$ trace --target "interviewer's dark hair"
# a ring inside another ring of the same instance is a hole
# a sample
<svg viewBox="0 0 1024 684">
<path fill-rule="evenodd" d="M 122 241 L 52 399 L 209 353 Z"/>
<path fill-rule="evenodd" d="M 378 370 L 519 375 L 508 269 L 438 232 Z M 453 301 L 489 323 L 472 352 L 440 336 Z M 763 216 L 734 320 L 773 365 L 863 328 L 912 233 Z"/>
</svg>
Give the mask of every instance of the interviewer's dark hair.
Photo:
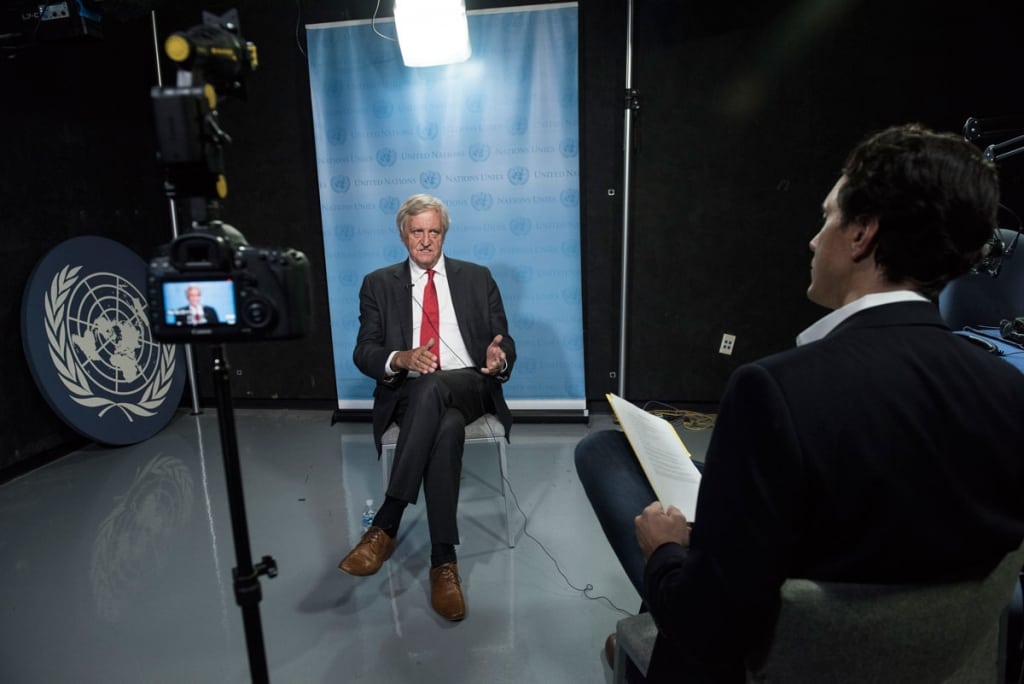
<svg viewBox="0 0 1024 684">
<path fill-rule="evenodd" d="M 887 129 L 869 136 L 850 152 L 842 171 L 846 179 L 838 194 L 838 204 L 845 221 L 862 222 L 876 217 L 879 226 L 875 242 L 875 259 L 889 281 L 896 282 L 910 280 L 926 296 L 935 297 L 948 281 L 964 273 L 977 262 L 987 241 L 995 230 L 999 199 L 999 182 L 995 163 L 985 159 L 975 146 L 952 134 L 934 132 L 919 124 L 908 124 Z"/>
</svg>

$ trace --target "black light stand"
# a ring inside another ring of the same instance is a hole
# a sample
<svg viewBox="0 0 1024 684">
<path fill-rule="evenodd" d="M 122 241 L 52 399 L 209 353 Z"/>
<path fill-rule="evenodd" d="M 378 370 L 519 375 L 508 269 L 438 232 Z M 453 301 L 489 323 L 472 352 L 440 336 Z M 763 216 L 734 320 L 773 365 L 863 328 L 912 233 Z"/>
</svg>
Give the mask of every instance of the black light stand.
<svg viewBox="0 0 1024 684">
<path fill-rule="evenodd" d="M 625 91 L 623 162 L 623 182 L 622 239 L 619 333 L 618 395 L 626 398 L 627 324 L 628 317 L 629 247 L 631 179 L 631 165 L 633 154 L 632 132 L 634 117 L 640 111 L 639 93 L 632 85 L 632 73 L 634 9 L 632 0 L 627 0 L 626 35 L 627 49 L 625 67 L 626 76 Z"/>
<path fill-rule="evenodd" d="M 252 562 L 238 452 L 233 410 L 229 385 L 229 368 L 221 344 L 211 344 L 212 368 L 218 412 L 222 450 L 237 564 L 233 571 L 235 598 L 242 611 L 252 683 L 257 684 L 267 684 L 269 680 L 259 609 L 261 594 L 259 578 L 263 574 L 273 579 L 277 574 L 277 563 L 270 555 L 264 555 L 260 563 L 254 566 Z"/>
</svg>

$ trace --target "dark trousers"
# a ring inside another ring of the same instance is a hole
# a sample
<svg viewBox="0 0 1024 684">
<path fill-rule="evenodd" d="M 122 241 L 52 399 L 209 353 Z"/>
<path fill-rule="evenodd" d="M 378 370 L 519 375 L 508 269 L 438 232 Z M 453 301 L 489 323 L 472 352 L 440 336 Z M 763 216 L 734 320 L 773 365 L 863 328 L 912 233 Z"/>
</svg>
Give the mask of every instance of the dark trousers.
<svg viewBox="0 0 1024 684">
<path fill-rule="evenodd" d="M 575 450 L 575 463 L 578 476 L 608 541 L 638 593 L 642 598 L 645 562 L 636 537 L 634 519 L 649 504 L 658 499 L 623 432 L 616 430 L 606 430 L 589 434 L 578 443 Z"/>
<path fill-rule="evenodd" d="M 643 509 L 657 498 L 624 433 L 619 430 L 604 430 L 588 434 L 575 447 L 575 463 L 578 476 L 606 537 L 631 582 L 642 598 L 645 562 L 636 537 L 634 519 Z M 698 470 L 703 471 L 703 462 L 695 461 Z"/>
<path fill-rule="evenodd" d="M 578 443 L 575 452 L 575 463 L 578 477 L 611 546 L 628 577 L 642 599 L 645 563 L 636 537 L 634 519 L 649 504 L 657 498 L 624 433 L 618 430 L 605 430 L 589 434 Z M 662 659 L 652 654 L 651 667 L 646 680 L 632 662 L 627 663 L 627 682 L 685 681 L 693 684 L 744 681 L 743 669 L 730 666 L 722 669 L 703 663 L 688 661 L 685 674 L 666 670 L 658 665 Z M 655 647 L 655 654 L 673 651 L 671 645 Z M 694 463 L 703 472 L 703 465 L 699 462 Z M 646 607 L 641 603 L 640 612 L 646 612 Z M 664 638 L 659 635 L 657 644 L 661 644 Z"/>
<path fill-rule="evenodd" d="M 489 384 L 495 381 L 472 367 L 436 372 L 406 380 L 399 389 L 398 403 L 394 418 L 400 429 L 386 495 L 411 504 L 416 503 L 421 483 L 423 488 L 431 542 L 437 544 L 459 544 L 459 537 L 456 517 L 466 425 L 495 409 L 490 405 Z"/>
</svg>

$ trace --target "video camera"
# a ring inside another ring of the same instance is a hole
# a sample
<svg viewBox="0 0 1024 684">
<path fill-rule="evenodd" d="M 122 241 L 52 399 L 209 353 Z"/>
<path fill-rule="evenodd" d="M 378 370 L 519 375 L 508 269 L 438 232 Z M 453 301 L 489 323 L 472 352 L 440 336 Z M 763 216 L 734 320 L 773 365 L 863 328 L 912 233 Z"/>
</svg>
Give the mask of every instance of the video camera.
<svg viewBox="0 0 1024 684">
<path fill-rule="evenodd" d="M 310 329 L 309 264 L 303 252 L 289 248 L 256 248 L 230 238 L 230 227 L 214 221 L 208 231 L 184 234 L 167 246 L 168 253 L 150 261 L 148 282 L 152 329 L 157 340 L 165 341 L 235 341 L 251 339 L 290 339 L 304 336 Z"/>
<path fill-rule="evenodd" d="M 158 142 L 158 157 L 166 169 L 165 191 L 173 199 L 183 199 L 190 228 L 163 247 L 148 267 L 147 289 L 151 328 L 155 339 L 166 342 L 218 342 L 297 338 L 306 335 L 312 327 L 310 264 L 302 252 L 292 248 L 250 246 L 240 231 L 221 221 L 219 201 L 228 195 L 223 159 L 223 145 L 231 140 L 217 121 L 218 87 L 236 95 L 244 92 L 243 78 L 257 66 L 255 45 L 241 39 L 236 9 L 220 17 L 204 12 L 203 25 L 172 34 L 165 42 L 166 55 L 183 66 L 174 87 L 155 86 L 151 91 Z"/>
</svg>

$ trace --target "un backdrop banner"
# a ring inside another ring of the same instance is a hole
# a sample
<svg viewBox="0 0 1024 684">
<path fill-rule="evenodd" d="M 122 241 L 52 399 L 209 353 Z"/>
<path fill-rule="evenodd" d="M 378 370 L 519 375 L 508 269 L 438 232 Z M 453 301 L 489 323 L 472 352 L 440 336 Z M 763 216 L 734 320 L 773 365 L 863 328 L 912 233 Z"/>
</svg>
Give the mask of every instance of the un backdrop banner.
<svg viewBox="0 0 1024 684">
<path fill-rule="evenodd" d="M 449 207 L 452 223 L 443 249 L 447 255 L 488 265 L 500 287 L 517 351 L 516 370 L 503 392 L 512 408 L 585 411 L 580 252 L 577 5 L 571 3 L 470 12 L 468 18 L 473 57 L 463 64 L 407 69 L 402 60 L 392 21 L 359 21 L 307 26 L 313 117 L 339 408 L 366 408 L 372 404 L 373 381 L 359 373 L 351 358 L 358 330 L 358 291 L 365 273 L 408 258 L 393 219 L 399 206 L 409 195 L 424 192 L 440 197 Z"/>
</svg>

